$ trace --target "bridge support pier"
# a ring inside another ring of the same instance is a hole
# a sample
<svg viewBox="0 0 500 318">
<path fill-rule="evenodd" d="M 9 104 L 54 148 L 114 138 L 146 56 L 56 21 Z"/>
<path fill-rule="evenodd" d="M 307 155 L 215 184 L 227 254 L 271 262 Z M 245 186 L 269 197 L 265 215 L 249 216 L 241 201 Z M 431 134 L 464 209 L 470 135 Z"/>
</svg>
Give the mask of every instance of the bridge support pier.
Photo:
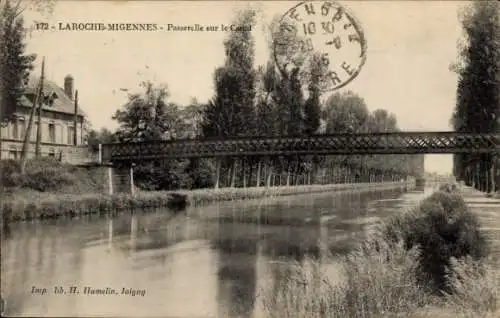
<svg viewBox="0 0 500 318">
<path fill-rule="evenodd" d="M 118 193 L 128 193 L 132 195 L 136 194 L 135 193 L 134 176 L 134 172 L 133 168 L 136 165 L 132 164 L 129 166 L 122 166 L 124 167 L 112 166 L 113 165 L 108 166 L 107 180 L 108 182 L 108 194 L 111 195 Z"/>
<path fill-rule="evenodd" d="M 260 182 L 261 166 L 261 162 L 259 159 L 258 163 L 256 175 L 256 187 L 259 187 L 260 186 Z"/>
<path fill-rule="evenodd" d="M 497 186 L 496 185 L 496 172 L 495 174 L 496 166 L 496 159 L 494 156 L 491 161 L 491 162 L 488 173 L 489 175 L 489 180 L 488 189 L 490 193 L 496 192 L 495 191 Z"/>
<path fill-rule="evenodd" d="M 417 178 L 415 181 L 415 186 L 420 189 L 425 187 L 425 179 L 423 178 Z"/>
<path fill-rule="evenodd" d="M 216 159 L 215 176 L 214 188 L 217 189 L 219 189 L 220 177 L 221 159 L 222 158 L 217 157 Z"/>
</svg>

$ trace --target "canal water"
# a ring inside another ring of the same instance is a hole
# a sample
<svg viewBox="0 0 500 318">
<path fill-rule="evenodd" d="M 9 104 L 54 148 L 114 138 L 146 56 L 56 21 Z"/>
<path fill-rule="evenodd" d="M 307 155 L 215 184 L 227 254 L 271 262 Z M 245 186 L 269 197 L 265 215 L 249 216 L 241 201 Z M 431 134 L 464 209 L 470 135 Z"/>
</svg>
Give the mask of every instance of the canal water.
<svg viewBox="0 0 500 318">
<path fill-rule="evenodd" d="M 333 254 L 343 254 L 366 235 L 372 225 L 380 219 L 414 205 L 425 195 L 423 191 L 392 190 L 380 192 L 363 192 L 310 194 L 235 202 L 227 202 L 201 207 L 191 207 L 187 211 L 173 216 L 165 210 L 151 211 L 109 219 L 95 217 L 77 220 L 13 224 L 4 234 L 2 245 L 1 292 L 6 304 L 4 314 L 10 316 L 25 316 L 198 317 L 261 317 L 260 294 L 282 277 L 282 269 L 292 263 L 308 257 L 320 257 L 325 250 L 322 246 L 328 246 Z"/>
</svg>

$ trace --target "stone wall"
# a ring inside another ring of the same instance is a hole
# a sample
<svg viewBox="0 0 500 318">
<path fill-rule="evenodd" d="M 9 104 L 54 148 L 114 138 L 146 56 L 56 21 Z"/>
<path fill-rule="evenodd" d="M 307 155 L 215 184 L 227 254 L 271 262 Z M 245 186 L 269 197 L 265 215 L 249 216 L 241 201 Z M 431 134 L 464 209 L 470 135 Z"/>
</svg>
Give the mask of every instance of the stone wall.
<svg viewBox="0 0 500 318">
<path fill-rule="evenodd" d="M 42 143 L 40 148 L 42 157 L 52 157 L 65 163 L 74 164 L 83 164 L 95 162 L 98 162 L 99 158 L 99 152 L 91 151 L 87 145 L 77 146 L 61 145 Z M 23 145 L 23 141 L 2 140 L 0 159 L 20 159 Z M 36 143 L 30 143 L 28 146 L 28 158 L 33 158 L 35 154 Z"/>
<path fill-rule="evenodd" d="M 65 149 L 61 149 L 59 160 L 60 159 L 63 163 L 78 164 L 95 163 L 99 162 L 99 153 L 90 150 L 86 145 L 82 147 L 70 147 Z"/>
<path fill-rule="evenodd" d="M 131 193 L 135 192 L 135 187 L 133 184 L 133 175 L 130 168 L 119 168 L 111 167 L 112 187 L 113 193 Z"/>
</svg>

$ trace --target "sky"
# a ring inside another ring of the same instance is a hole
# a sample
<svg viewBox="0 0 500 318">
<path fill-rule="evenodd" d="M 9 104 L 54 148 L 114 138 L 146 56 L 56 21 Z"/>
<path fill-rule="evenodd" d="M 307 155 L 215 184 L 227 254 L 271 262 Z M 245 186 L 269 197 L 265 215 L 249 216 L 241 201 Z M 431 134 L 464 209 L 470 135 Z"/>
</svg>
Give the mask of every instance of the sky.
<svg viewBox="0 0 500 318">
<path fill-rule="evenodd" d="M 213 96 L 213 71 L 224 63 L 224 51 L 223 42 L 230 32 L 219 32 L 160 31 L 155 32 L 111 31 L 76 31 L 58 30 L 58 23 L 150 23 L 182 25 L 231 25 L 237 10 L 249 7 L 258 10 L 258 25 L 252 29 L 256 44 L 256 64 L 265 64 L 269 58 L 267 26 L 273 17 L 283 14 L 300 1 L 268 1 L 262 2 L 224 1 L 71 1 L 56 1 L 52 14 L 42 15 L 32 11 L 25 12 L 26 27 L 32 30 L 27 38 L 27 52 L 38 54 L 35 72 L 40 73 L 41 56 L 45 56 L 47 78 L 63 86 L 64 75 L 71 74 L 79 93 L 79 103 L 88 116 L 93 128 L 105 127 L 113 129 L 118 125 L 110 118 L 128 99 L 123 89 L 139 93 L 139 82 L 146 80 L 167 84 L 172 102 L 187 104 L 194 98 L 203 103 Z M 362 96 L 370 110 L 384 108 L 396 115 L 400 129 L 408 131 L 450 131 L 449 121 L 455 102 L 457 76 L 449 70 L 449 65 L 457 60 L 457 44 L 462 34 L 457 11 L 468 3 L 461 1 L 338 1 L 356 18 L 364 32 L 367 43 L 366 60 L 358 76 L 340 91 L 350 90 Z M 426 171 L 447 173 L 452 169 L 451 156 L 443 155 L 426 156 Z M 34 29 L 34 21 L 47 22 L 54 30 L 43 31 Z"/>
</svg>

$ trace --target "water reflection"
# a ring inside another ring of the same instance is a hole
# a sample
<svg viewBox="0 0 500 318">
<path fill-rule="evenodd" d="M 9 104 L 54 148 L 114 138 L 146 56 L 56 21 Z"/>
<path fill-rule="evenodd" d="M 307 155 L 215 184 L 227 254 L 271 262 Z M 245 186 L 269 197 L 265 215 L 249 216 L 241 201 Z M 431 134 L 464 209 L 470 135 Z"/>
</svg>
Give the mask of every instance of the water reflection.
<svg viewBox="0 0 500 318">
<path fill-rule="evenodd" d="M 259 308 L 259 295 L 262 288 L 276 289 L 288 275 L 292 261 L 302 262 L 308 257 L 324 259 L 328 252 L 344 253 L 365 236 L 370 225 L 404 206 L 410 206 L 422 196 L 421 192 L 383 191 L 364 193 L 333 193 L 313 194 L 240 202 L 227 202 L 211 206 L 190 208 L 185 215 L 171 216 L 164 210 L 122 216 L 112 219 L 85 218 L 80 220 L 24 223 L 12 225 L 8 232 L 2 231 L 2 291 L 8 302 L 6 315 L 39 316 L 99 316 L 105 313 L 111 316 L 166 316 L 259 317 L 262 313 Z M 74 286 L 83 287 L 145 290 L 145 296 L 63 296 L 51 294 L 35 295 L 31 293 L 33 286 L 50 289 L 56 286 Z"/>
<path fill-rule="evenodd" d="M 226 237 L 224 235 L 214 241 L 214 248 L 217 249 L 219 258 L 218 263 L 219 268 L 217 273 L 218 281 L 218 295 L 217 300 L 219 304 L 219 314 L 224 317 L 250 317 L 253 309 L 256 295 L 256 274 L 258 239 L 254 237 L 247 239 L 231 237 Z M 232 230 L 236 230 L 235 226 Z"/>
</svg>

